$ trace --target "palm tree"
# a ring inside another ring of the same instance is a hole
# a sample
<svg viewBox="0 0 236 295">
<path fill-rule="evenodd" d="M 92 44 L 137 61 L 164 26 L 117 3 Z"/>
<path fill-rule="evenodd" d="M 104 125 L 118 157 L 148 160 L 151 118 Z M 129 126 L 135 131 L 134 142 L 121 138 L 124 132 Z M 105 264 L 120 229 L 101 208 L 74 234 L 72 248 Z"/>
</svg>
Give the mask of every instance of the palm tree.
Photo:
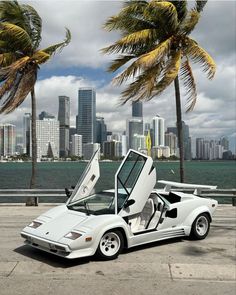
<svg viewBox="0 0 236 295">
<path fill-rule="evenodd" d="M 122 36 L 118 41 L 102 50 L 105 53 L 121 53 L 110 65 L 108 70 L 113 73 L 125 65 L 128 66 L 113 80 L 115 84 L 120 85 L 130 79 L 133 79 L 122 93 L 121 101 L 123 104 L 130 100 L 149 100 L 159 95 L 173 82 L 175 87 L 176 109 L 179 148 L 180 152 L 180 181 L 184 183 L 184 164 L 183 137 L 180 94 L 179 83 L 179 75 L 182 80 L 187 92 L 187 111 L 193 110 L 197 99 L 196 85 L 191 67 L 190 60 L 194 63 L 199 63 L 209 79 L 212 79 L 216 70 L 216 66 L 214 61 L 211 56 L 192 39 L 189 35 L 195 27 L 198 22 L 201 13 L 207 1 L 195 1 L 195 5 L 192 9 L 188 10 L 187 1 L 160 1 L 156 0 L 146 1 L 141 1 L 131 0 L 126 2 L 120 12 L 116 15 L 109 18 L 104 26 L 108 31 L 119 30 Z"/>
<path fill-rule="evenodd" d="M 66 36 L 63 42 L 53 45 L 44 49 L 39 49 L 39 45 L 41 40 L 41 35 L 42 21 L 36 10 L 32 6 L 23 4 L 21 5 L 16 1 L 0 1 L 0 99 L 1 103 L 0 108 L 0 113 L 9 113 L 14 111 L 26 98 L 30 92 L 31 98 L 32 116 L 31 121 L 32 155 L 32 172 L 30 184 L 30 189 L 35 187 L 37 153 L 36 138 L 36 110 L 35 85 L 37 79 L 37 75 L 40 65 L 44 63 L 50 59 L 56 51 L 60 50 L 70 43 L 71 37 L 70 31 L 66 28 Z"/>
</svg>

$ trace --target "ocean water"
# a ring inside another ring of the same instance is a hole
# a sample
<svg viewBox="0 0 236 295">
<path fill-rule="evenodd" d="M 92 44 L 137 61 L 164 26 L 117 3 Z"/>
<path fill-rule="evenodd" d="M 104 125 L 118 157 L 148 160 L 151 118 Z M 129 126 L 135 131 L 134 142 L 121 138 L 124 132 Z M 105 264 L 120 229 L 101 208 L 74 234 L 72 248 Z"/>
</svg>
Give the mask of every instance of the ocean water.
<svg viewBox="0 0 236 295">
<path fill-rule="evenodd" d="M 189 161 L 185 163 L 185 182 L 193 183 L 197 184 L 216 185 L 220 188 L 236 188 L 236 161 Z M 37 188 L 53 189 L 69 187 L 76 184 L 83 171 L 87 164 L 84 162 L 42 162 L 37 164 Z M 12 163 L 0 163 L 0 189 L 6 188 L 10 189 L 25 188 L 29 187 L 31 172 L 31 163 Z M 96 190 L 108 189 L 114 187 L 114 176 L 121 162 L 100 162 L 101 177 L 96 186 Z M 157 170 L 157 179 L 160 180 L 179 181 L 179 162 L 155 162 L 154 165 Z M 4 197 L 4 201 L 14 202 L 20 199 L 10 200 L 6 200 Z M 61 201 L 56 198 L 56 199 L 49 201 Z"/>
</svg>

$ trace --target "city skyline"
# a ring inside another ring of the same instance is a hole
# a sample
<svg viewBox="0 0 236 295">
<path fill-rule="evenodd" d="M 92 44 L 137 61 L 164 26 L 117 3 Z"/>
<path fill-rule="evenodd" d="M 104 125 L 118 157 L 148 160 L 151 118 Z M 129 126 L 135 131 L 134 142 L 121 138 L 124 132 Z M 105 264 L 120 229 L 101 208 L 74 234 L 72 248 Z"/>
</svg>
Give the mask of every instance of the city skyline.
<svg viewBox="0 0 236 295">
<path fill-rule="evenodd" d="M 77 108 L 77 89 L 81 87 L 97 87 L 97 116 L 103 117 L 109 126 L 109 130 L 116 132 L 125 128 L 125 121 L 130 115 L 130 109 L 131 103 L 122 107 L 118 106 L 120 93 L 123 88 L 114 87 L 110 83 L 114 75 L 106 73 L 107 66 L 111 58 L 100 54 L 99 49 L 113 42 L 117 37 L 117 33 L 108 33 L 101 29 L 104 22 L 108 17 L 116 13 L 120 8 L 121 2 L 113 2 L 112 6 L 108 1 L 94 1 L 60 1 L 56 7 L 51 2 L 39 1 L 29 2 L 39 13 L 43 20 L 43 33 L 42 46 L 47 44 L 49 40 L 57 42 L 64 33 L 64 24 L 72 30 L 72 43 L 59 55 L 54 57 L 51 63 L 47 64 L 40 70 L 36 90 L 38 113 L 45 109 L 54 114 L 57 114 L 57 100 L 59 95 L 65 94 L 71 98 L 71 106 L 73 119 Z M 182 95 L 183 109 L 183 120 L 190 126 L 192 139 L 200 137 L 209 137 L 215 139 L 225 136 L 229 137 L 231 150 L 235 153 L 235 139 L 236 135 L 235 128 L 235 86 L 234 82 L 236 77 L 235 68 L 235 47 L 236 41 L 235 26 L 235 19 L 236 3 L 232 1 L 223 2 L 219 1 L 209 1 L 199 22 L 192 36 L 213 56 L 217 64 L 217 71 L 215 79 L 209 83 L 198 67 L 194 68 L 194 75 L 196 79 L 198 90 L 198 100 L 194 111 L 190 113 L 184 113 L 185 99 Z M 143 109 L 144 115 L 149 121 L 157 113 L 166 120 L 167 126 L 174 126 L 175 122 L 174 90 L 171 86 L 163 95 L 148 102 L 144 103 Z M 0 123 L 11 123 L 19 126 L 24 113 L 30 113 L 30 100 L 28 99 L 16 111 L 8 115 L 0 115 Z M 219 30 L 215 31 L 216 19 Z M 75 127 L 75 118 L 70 124 Z M 51 16 L 52 6 L 55 13 Z M 228 17 L 222 18 L 222 14 Z"/>
</svg>

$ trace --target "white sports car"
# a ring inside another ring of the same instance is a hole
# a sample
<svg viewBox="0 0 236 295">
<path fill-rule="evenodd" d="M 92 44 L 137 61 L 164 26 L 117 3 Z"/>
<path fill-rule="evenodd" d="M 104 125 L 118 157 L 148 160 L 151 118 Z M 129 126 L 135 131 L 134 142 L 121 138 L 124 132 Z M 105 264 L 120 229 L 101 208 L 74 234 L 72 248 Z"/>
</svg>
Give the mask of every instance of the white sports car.
<svg viewBox="0 0 236 295">
<path fill-rule="evenodd" d="M 202 188 L 212 189 L 217 188 L 212 186 L 186 184 L 164 181 L 159 181 L 165 184 L 165 189 L 154 189 L 156 182 L 156 171 L 154 167 L 152 158 L 130 149 L 121 164 L 115 176 L 115 188 L 97 193 L 92 192 L 100 174 L 98 158 L 98 151 L 94 154 L 80 180 L 74 189 L 66 204 L 58 206 L 39 216 L 22 230 L 21 235 L 28 245 L 69 259 L 88 256 L 96 254 L 104 259 L 113 259 L 117 257 L 124 247 L 128 248 L 147 243 L 182 236 L 190 236 L 196 239 L 204 239 L 208 234 L 213 213 L 217 206 L 217 201 L 196 196 Z M 171 191 L 172 186 L 196 189 L 193 194 Z"/>
</svg>

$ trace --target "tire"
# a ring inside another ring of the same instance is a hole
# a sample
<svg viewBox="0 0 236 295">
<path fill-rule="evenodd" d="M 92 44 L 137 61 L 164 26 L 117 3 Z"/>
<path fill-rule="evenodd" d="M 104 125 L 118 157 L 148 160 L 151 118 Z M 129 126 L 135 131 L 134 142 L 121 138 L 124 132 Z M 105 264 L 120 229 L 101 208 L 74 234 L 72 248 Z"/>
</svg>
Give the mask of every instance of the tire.
<svg viewBox="0 0 236 295">
<path fill-rule="evenodd" d="M 102 237 L 100 241 L 96 252 L 96 256 L 103 260 L 111 260 L 116 259 L 123 249 L 124 245 L 124 240 L 123 236 L 121 232 L 117 230 L 112 230 L 107 232 L 102 236 Z"/>
<path fill-rule="evenodd" d="M 208 234 L 210 227 L 210 220 L 208 214 L 204 213 L 202 213 L 197 216 L 192 225 L 190 236 L 192 239 L 196 240 L 200 240 L 205 239 L 205 238 Z"/>
</svg>

